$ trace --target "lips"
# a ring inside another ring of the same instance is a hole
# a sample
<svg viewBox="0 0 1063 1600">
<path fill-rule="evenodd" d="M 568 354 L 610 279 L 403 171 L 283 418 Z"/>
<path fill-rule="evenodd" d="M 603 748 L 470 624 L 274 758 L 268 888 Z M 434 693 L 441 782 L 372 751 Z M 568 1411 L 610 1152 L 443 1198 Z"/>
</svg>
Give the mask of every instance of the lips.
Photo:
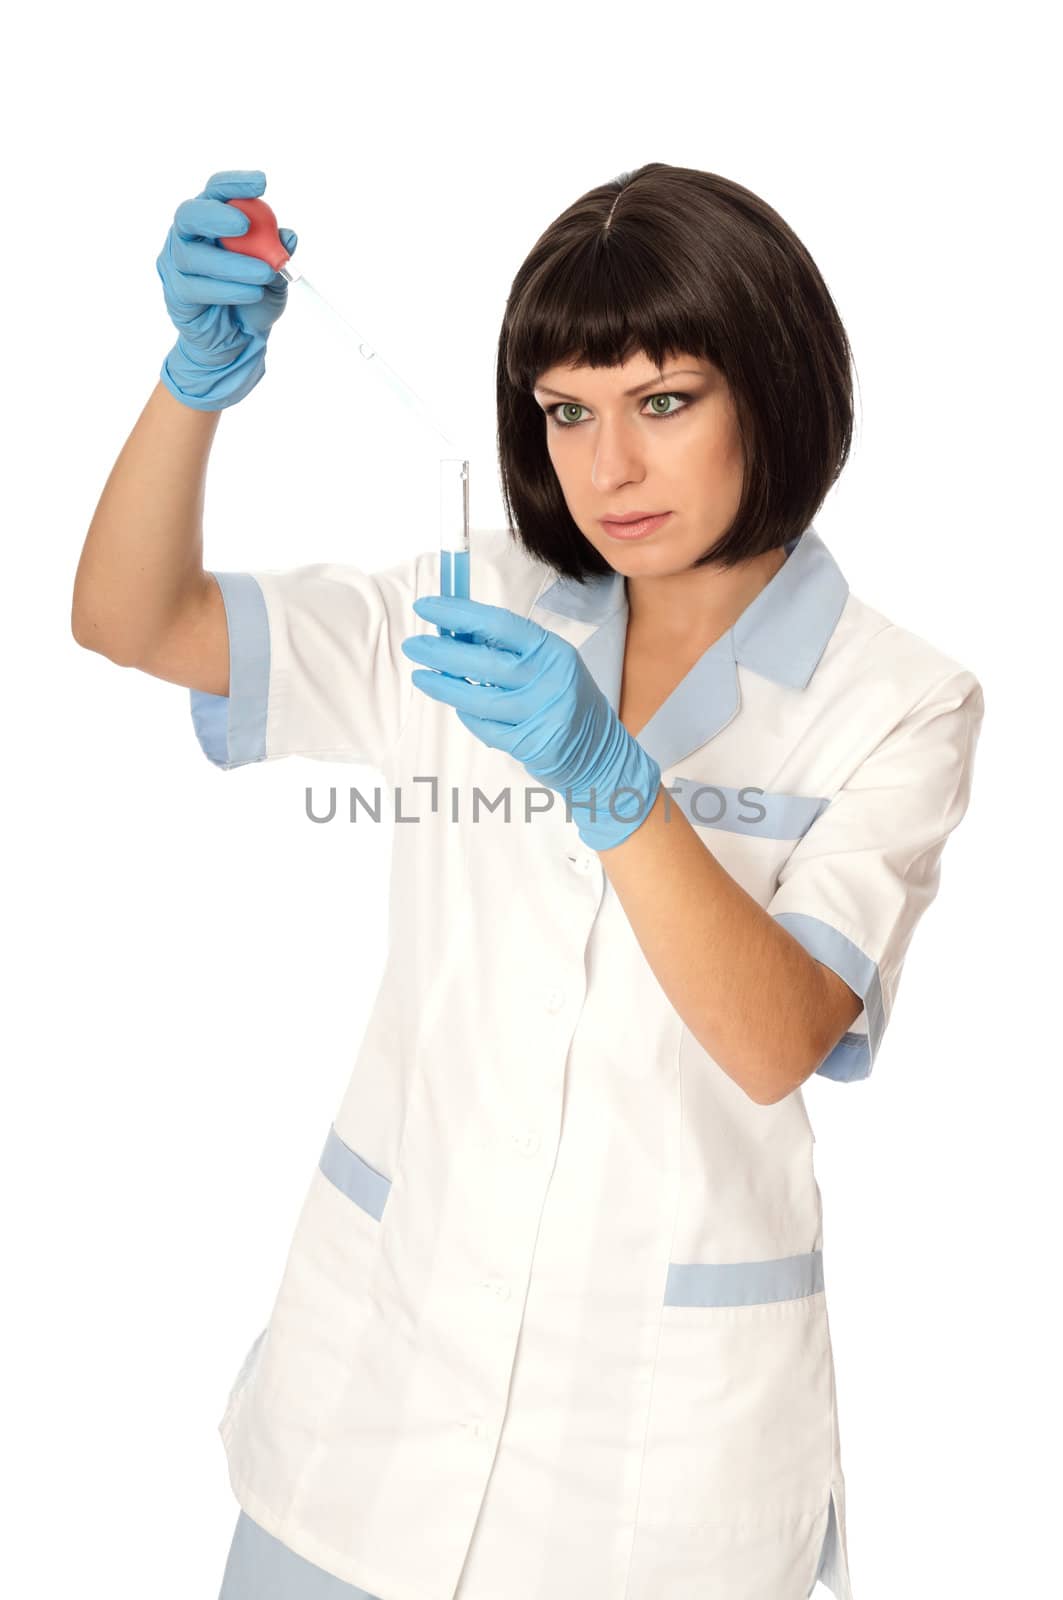
<svg viewBox="0 0 1063 1600">
<path fill-rule="evenodd" d="M 599 520 L 625 524 L 640 521 L 666 514 L 664 513 L 652 513 L 647 510 L 639 509 L 621 515 L 604 517 Z"/>
<path fill-rule="evenodd" d="M 617 539 L 631 539 L 644 537 L 662 525 L 672 513 L 666 512 L 642 517 L 636 520 L 621 521 L 616 519 L 600 519 L 603 527 L 610 536 Z"/>
</svg>

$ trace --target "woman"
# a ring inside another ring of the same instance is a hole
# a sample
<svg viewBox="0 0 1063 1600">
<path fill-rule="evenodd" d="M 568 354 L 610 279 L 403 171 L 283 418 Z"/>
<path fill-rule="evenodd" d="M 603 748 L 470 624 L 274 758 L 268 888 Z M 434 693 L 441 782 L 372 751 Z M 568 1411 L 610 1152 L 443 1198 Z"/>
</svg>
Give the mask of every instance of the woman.
<svg viewBox="0 0 1063 1600">
<path fill-rule="evenodd" d="M 473 536 L 473 602 L 440 598 L 437 550 L 375 574 L 333 566 L 188 576 L 212 425 L 262 378 L 267 332 L 284 305 L 284 280 L 216 243 L 241 225 L 224 199 L 263 192 L 262 173 L 220 174 L 178 213 L 159 266 L 181 336 L 100 503 L 75 591 L 75 632 L 84 643 L 189 688 L 202 748 L 222 768 L 293 754 L 374 764 L 396 792 L 390 928 L 387 965 L 350 1082 L 312 1175 L 272 1314 L 239 1372 L 220 1425 L 239 1513 L 222 1600 L 452 1600 L 805 1600 L 819 1578 L 839 1600 L 852 1600 L 817 1185 L 801 1084 L 814 1072 L 847 1083 L 871 1072 L 915 925 L 936 892 L 942 848 L 968 804 L 983 694 L 973 673 L 858 600 L 811 521 L 846 460 L 853 428 L 849 345 L 822 276 L 783 219 L 752 193 L 713 174 L 652 163 L 581 196 L 539 239 L 512 284 L 496 376 L 506 528 Z M 178 509 L 161 533 L 152 592 L 130 594 L 137 471 L 165 454 Z"/>
</svg>

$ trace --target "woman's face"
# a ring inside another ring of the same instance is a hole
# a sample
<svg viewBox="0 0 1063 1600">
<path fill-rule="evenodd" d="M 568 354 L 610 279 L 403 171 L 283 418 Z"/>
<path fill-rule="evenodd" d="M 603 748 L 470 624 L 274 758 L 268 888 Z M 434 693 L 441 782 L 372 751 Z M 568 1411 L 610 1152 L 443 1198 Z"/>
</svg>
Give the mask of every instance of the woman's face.
<svg viewBox="0 0 1063 1600">
<path fill-rule="evenodd" d="M 738 510 L 742 487 L 743 457 L 732 396 L 723 374 L 708 360 L 679 354 L 664 362 L 663 380 L 651 360 L 642 353 L 613 368 L 555 366 L 541 373 L 532 393 L 544 411 L 549 455 L 570 513 L 580 530 L 613 568 L 628 576 L 669 574 L 686 570 L 720 538 Z M 600 519 L 636 512 L 671 513 L 664 522 L 640 538 L 624 540 L 611 534 Z"/>
</svg>

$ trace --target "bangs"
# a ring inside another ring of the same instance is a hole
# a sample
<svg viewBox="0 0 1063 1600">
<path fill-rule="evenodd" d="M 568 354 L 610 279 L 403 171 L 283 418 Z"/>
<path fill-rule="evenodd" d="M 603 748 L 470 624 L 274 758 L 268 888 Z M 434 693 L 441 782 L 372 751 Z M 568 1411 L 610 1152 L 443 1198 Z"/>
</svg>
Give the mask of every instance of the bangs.
<svg viewBox="0 0 1063 1600">
<path fill-rule="evenodd" d="M 659 238 L 651 249 L 643 246 L 634 231 L 620 223 L 556 250 L 525 282 L 518 299 L 510 308 L 505 351 L 505 373 L 512 387 L 530 393 L 543 373 L 555 366 L 615 367 L 643 352 L 660 371 L 670 358 L 685 353 L 718 363 L 719 342 L 715 334 L 715 316 L 702 277 L 699 296 L 691 295 L 690 284 L 698 281 L 693 273 L 669 270 Z"/>
</svg>

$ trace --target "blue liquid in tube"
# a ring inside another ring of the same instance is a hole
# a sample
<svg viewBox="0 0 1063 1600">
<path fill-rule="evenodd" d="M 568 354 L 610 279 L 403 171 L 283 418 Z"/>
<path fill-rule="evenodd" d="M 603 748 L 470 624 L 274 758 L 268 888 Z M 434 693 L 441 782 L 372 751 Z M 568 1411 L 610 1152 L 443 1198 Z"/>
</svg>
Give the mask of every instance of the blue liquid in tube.
<svg viewBox="0 0 1063 1600">
<path fill-rule="evenodd" d="M 441 594 L 461 598 L 470 598 L 470 569 L 469 552 L 465 550 L 453 551 L 445 549 L 441 551 Z"/>
<path fill-rule="evenodd" d="M 471 573 L 469 539 L 469 462 L 452 458 L 440 460 L 440 594 L 449 597 L 471 599 Z M 441 628 L 439 632 L 462 642 L 474 642 L 474 635 Z"/>
</svg>

